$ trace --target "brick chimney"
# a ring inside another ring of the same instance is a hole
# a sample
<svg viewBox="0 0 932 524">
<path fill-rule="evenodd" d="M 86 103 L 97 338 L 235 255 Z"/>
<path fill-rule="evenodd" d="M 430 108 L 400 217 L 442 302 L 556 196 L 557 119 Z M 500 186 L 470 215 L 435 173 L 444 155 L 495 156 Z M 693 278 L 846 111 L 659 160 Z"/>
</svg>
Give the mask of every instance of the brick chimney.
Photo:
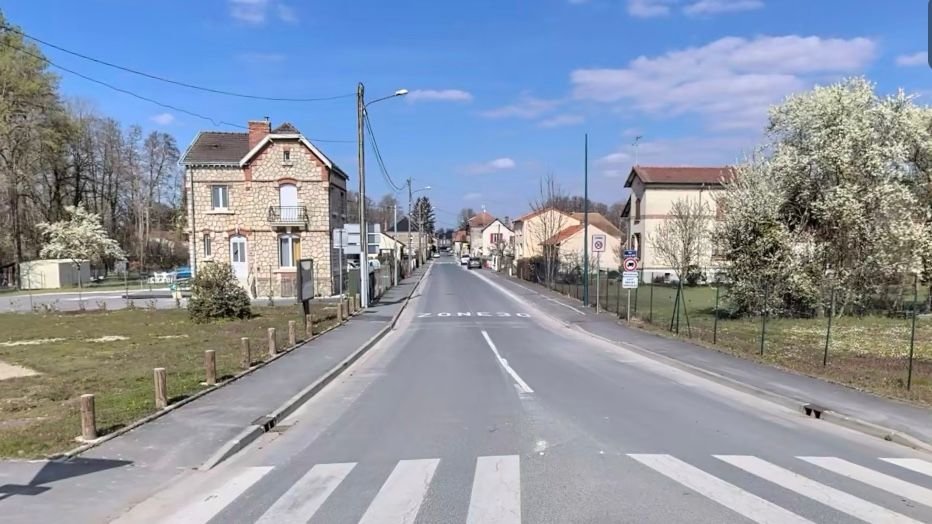
<svg viewBox="0 0 932 524">
<path fill-rule="evenodd" d="M 254 147 L 266 136 L 271 133 L 271 125 L 267 116 L 264 120 L 250 120 L 248 123 L 248 143 L 250 151 Z"/>
</svg>

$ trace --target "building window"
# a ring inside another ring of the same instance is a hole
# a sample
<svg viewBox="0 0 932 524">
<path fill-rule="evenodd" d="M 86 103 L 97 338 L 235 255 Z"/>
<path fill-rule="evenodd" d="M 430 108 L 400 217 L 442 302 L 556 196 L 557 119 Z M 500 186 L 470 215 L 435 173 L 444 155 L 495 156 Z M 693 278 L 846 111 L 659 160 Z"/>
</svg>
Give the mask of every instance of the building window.
<svg viewBox="0 0 932 524">
<path fill-rule="evenodd" d="M 502 234 L 500 233 L 494 233 L 490 234 L 490 242 L 493 243 L 498 243 L 502 242 Z"/>
<path fill-rule="evenodd" d="M 637 197 L 635 204 L 635 223 L 636 223 L 640 222 L 641 218 L 641 199 Z"/>
<path fill-rule="evenodd" d="M 282 151 L 282 163 L 286 165 L 291 165 L 290 149 L 285 147 Z"/>
<path fill-rule="evenodd" d="M 279 237 L 279 267 L 284 268 L 295 268 L 297 262 L 300 258 L 300 237 L 293 235 L 284 235 Z"/>
<path fill-rule="evenodd" d="M 633 248 L 637 250 L 637 256 L 638 260 L 643 260 L 643 254 L 641 238 L 641 234 L 636 232 L 633 236 Z"/>
<path fill-rule="evenodd" d="M 212 255 L 211 237 L 208 232 L 203 235 L 203 242 L 204 256 L 207 257 L 213 256 Z"/>
<path fill-rule="evenodd" d="M 229 186 L 223 185 L 215 185 L 211 187 L 211 208 L 214 210 L 227 210 L 229 207 Z"/>
</svg>

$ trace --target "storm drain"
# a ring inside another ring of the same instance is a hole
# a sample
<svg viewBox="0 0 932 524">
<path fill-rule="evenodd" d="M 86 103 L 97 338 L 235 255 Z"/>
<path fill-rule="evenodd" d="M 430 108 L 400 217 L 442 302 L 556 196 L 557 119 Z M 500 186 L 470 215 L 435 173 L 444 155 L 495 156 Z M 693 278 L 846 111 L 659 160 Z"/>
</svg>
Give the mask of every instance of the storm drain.
<svg viewBox="0 0 932 524">
<path fill-rule="evenodd" d="M 268 432 L 272 430 L 275 426 L 276 422 L 274 418 L 269 416 L 262 416 L 253 421 L 253 425 L 261 426 L 264 432 Z"/>
<path fill-rule="evenodd" d="M 821 419 L 822 413 L 827 410 L 823 407 L 815 404 L 809 404 L 803 405 L 803 410 L 806 416 L 813 417 L 817 419 Z"/>
</svg>

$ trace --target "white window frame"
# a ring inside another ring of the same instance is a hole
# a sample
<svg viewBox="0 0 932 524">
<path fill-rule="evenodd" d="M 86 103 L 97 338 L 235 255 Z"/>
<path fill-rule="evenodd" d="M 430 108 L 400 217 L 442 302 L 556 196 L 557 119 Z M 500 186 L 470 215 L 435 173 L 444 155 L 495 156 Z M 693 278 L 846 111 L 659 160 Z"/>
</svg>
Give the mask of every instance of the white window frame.
<svg viewBox="0 0 932 524">
<path fill-rule="evenodd" d="M 205 257 L 212 257 L 212 246 L 211 241 L 212 241 L 211 237 L 209 233 L 204 233 L 202 236 L 203 249 Z"/>
<path fill-rule="evenodd" d="M 226 211 L 230 209 L 230 186 L 223 184 L 216 184 L 210 186 L 211 209 L 214 211 Z M 216 194 L 221 195 L 223 198 L 216 199 L 224 201 L 219 203 L 223 205 L 216 205 L 214 191 L 221 189 L 223 190 Z"/>
<path fill-rule="evenodd" d="M 284 269 L 296 269 L 298 260 L 295 259 L 294 242 L 296 239 L 300 245 L 301 240 L 300 236 L 296 234 L 287 233 L 278 236 L 277 242 L 278 246 L 278 260 L 279 268 Z M 284 239 L 288 239 L 289 256 L 291 259 L 291 265 L 284 265 L 282 255 L 282 242 Z"/>
</svg>

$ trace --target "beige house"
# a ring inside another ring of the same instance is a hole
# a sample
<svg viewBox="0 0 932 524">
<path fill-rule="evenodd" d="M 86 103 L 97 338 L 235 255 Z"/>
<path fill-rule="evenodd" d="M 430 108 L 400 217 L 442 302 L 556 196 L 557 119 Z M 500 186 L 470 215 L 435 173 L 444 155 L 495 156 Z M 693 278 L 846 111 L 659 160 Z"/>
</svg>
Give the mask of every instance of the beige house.
<svg viewBox="0 0 932 524">
<path fill-rule="evenodd" d="M 526 214 L 514 221 L 515 259 L 528 258 L 543 255 L 543 245 L 555 245 L 555 239 L 560 236 L 560 241 L 556 241 L 557 245 L 579 230 L 581 240 L 584 236 L 585 212 L 566 213 L 551 207 Z M 592 234 L 604 234 L 616 240 L 607 239 L 608 245 L 620 245 L 622 232 L 600 213 L 589 212 L 588 217 L 590 242 Z M 561 255 L 568 256 L 578 253 L 580 261 L 583 256 L 583 244 L 576 245 L 574 241 L 561 247 Z M 617 268 L 618 264 L 614 262 L 612 269 Z"/>
<path fill-rule="evenodd" d="M 627 248 L 637 249 L 644 280 L 648 281 L 655 277 L 667 280 L 676 280 L 677 276 L 671 266 L 659 257 L 651 245 L 651 239 L 657 234 L 657 230 L 668 218 L 674 202 L 681 199 L 694 199 L 708 206 L 710 230 L 721 216 L 722 211 L 718 206 L 715 194 L 723 189 L 722 183 L 734 176 L 733 168 L 725 166 L 721 167 L 660 167 L 636 166 L 631 171 L 624 186 L 629 189 L 629 199 L 622 214 L 622 219 L 627 222 L 628 237 Z M 706 268 L 714 268 L 719 263 L 713 252 L 713 245 L 710 241 L 707 252 L 699 264 Z"/>
<path fill-rule="evenodd" d="M 512 230 L 499 219 L 495 219 L 483 229 L 481 235 L 481 254 L 485 257 L 490 257 L 495 254 L 503 254 L 502 252 L 510 251 L 512 245 L 514 234 Z"/>
<path fill-rule="evenodd" d="M 566 228 L 543 243 L 544 246 L 551 246 L 557 250 L 558 254 L 557 260 L 563 268 L 570 269 L 583 266 L 585 254 L 584 249 L 587 239 L 591 247 L 593 235 L 604 235 L 606 240 L 604 252 L 593 252 L 590 247 L 589 256 L 589 263 L 593 271 L 597 268 L 603 270 L 615 271 L 619 269 L 621 261 L 619 257 L 620 253 L 621 240 L 620 236 L 611 234 L 607 231 L 590 223 L 588 230 L 588 239 L 585 233 L 585 227 L 581 224 L 573 225 Z"/>
<path fill-rule="evenodd" d="M 190 266 L 195 274 L 200 264 L 213 261 L 229 263 L 240 282 L 254 296 L 294 296 L 296 292 L 297 264 L 300 259 L 309 258 L 314 260 L 315 293 L 328 296 L 339 289 L 339 251 L 331 245 L 332 231 L 343 226 L 345 220 L 347 175 L 291 124 L 286 123 L 272 130 L 269 120 L 249 121 L 248 132 L 238 133 L 205 131 L 198 134 L 183 156 L 188 207 Z"/>
<path fill-rule="evenodd" d="M 468 237 L 470 254 L 474 256 L 482 256 L 486 251 L 483 239 L 483 232 L 487 226 L 497 220 L 490 214 L 484 210 L 478 214 L 468 219 Z"/>
</svg>

